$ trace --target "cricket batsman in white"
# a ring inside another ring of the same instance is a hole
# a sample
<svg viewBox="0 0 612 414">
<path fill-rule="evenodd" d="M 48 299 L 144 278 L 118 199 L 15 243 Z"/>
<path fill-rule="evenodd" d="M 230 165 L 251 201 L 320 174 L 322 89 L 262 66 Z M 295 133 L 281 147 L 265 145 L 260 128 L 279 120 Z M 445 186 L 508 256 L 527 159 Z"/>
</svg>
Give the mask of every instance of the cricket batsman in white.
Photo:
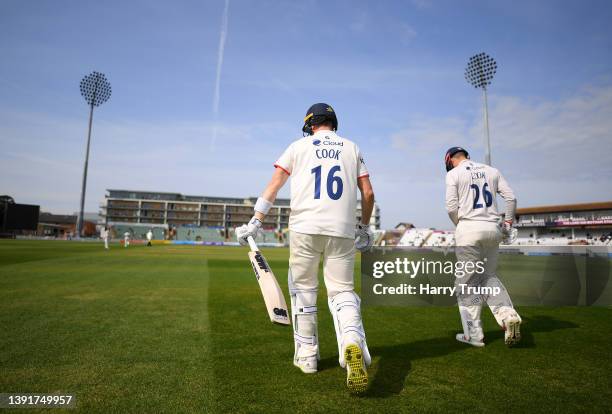
<svg viewBox="0 0 612 414">
<path fill-rule="evenodd" d="M 128 231 L 127 230 L 124 234 L 124 246 L 126 249 L 129 245 L 130 241 L 130 232 Z"/>
<path fill-rule="evenodd" d="M 366 167 L 358 146 L 351 141 L 337 135 L 338 121 L 333 107 L 324 103 L 319 103 L 310 107 L 304 119 L 304 137 L 292 143 L 275 163 L 276 169 L 270 182 L 255 206 L 255 214 L 248 224 L 236 229 L 238 241 L 245 246 L 248 236 L 256 237 L 280 189 L 291 175 L 290 250 L 288 282 L 291 300 L 292 323 L 294 331 L 294 365 L 308 374 L 317 372 L 319 353 L 317 314 L 318 271 L 320 260 L 323 259 L 323 274 L 327 292 L 329 308 L 333 318 L 338 345 L 340 366 L 347 369 L 347 386 L 351 392 L 364 392 L 368 385 L 367 368 L 371 362 L 360 310 L 360 299 L 354 290 L 353 274 L 356 249 L 366 251 L 373 245 L 373 236 L 369 224 L 374 202 L 374 195 Z M 362 216 L 361 223 L 356 224 L 356 208 L 358 189 L 361 195 Z"/>
<path fill-rule="evenodd" d="M 499 246 L 500 241 L 516 235 L 516 230 L 512 228 L 516 206 L 516 199 L 512 190 L 498 170 L 490 166 L 470 160 L 467 150 L 461 147 L 451 147 L 445 155 L 446 175 L 446 206 L 450 219 L 456 226 L 456 254 L 458 262 L 471 263 L 481 262 L 483 272 L 465 272 L 462 277 L 456 277 L 457 299 L 464 333 L 455 335 L 457 340 L 478 347 L 484 346 L 484 335 L 481 322 L 481 311 L 483 303 L 487 303 L 497 322 L 505 331 L 505 343 L 511 347 L 520 340 L 520 330 L 521 318 L 514 308 L 508 292 L 496 274 Z M 461 285 L 473 287 L 498 287 L 500 293 L 489 295 L 462 293 Z M 505 214 L 503 219 L 498 211 L 496 197 L 499 193 L 505 202 Z"/>
<path fill-rule="evenodd" d="M 108 245 L 110 234 L 110 230 L 109 228 L 105 226 L 106 227 L 102 227 L 101 232 L 101 237 L 104 241 L 105 249 L 109 249 L 109 243 Z"/>
</svg>

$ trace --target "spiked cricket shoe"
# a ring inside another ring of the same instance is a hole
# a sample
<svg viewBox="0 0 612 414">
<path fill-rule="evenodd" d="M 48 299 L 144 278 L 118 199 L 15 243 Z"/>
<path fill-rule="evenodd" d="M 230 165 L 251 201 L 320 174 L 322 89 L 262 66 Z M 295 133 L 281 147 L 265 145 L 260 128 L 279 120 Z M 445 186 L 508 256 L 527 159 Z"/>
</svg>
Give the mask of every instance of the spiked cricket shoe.
<svg viewBox="0 0 612 414">
<path fill-rule="evenodd" d="M 462 333 L 457 333 L 456 336 L 457 341 L 461 342 L 477 347 L 483 347 L 486 345 L 485 344 L 482 339 L 479 340 L 475 338 L 467 337 Z"/>
<path fill-rule="evenodd" d="M 504 320 L 505 340 L 505 344 L 511 347 L 515 345 L 520 341 L 521 337 L 520 329 L 521 321 L 519 318 L 513 317 Z"/>
<path fill-rule="evenodd" d="M 344 355 L 346 363 L 347 375 L 347 387 L 351 393 L 362 393 L 368 388 L 368 376 L 362 350 L 357 344 L 349 344 L 344 350 Z"/>
<path fill-rule="evenodd" d="M 317 372 L 317 359 L 316 355 L 311 357 L 306 357 L 298 358 L 294 359 L 294 365 L 300 369 L 304 373 L 308 374 L 312 374 Z"/>
</svg>

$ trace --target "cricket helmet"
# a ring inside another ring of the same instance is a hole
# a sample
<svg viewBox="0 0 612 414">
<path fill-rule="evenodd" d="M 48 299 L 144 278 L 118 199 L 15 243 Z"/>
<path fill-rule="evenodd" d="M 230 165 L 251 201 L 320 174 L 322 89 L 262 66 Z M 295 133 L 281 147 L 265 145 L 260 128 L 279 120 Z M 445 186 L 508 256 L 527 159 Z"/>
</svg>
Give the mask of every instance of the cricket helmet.
<svg viewBox="0 0 612 414">
<path fill-rule="evenodd" d="M 453 169 L 454 168 L 452 164 L 451 158 L 456 154 L 460 152 L 464 153 L 467 159 L 471 158 L 470 157 L 468 151 L 462 147 L 455 146 L 448 149 L 445 156 L 445 162 L 446 170 L 447 172 Z"/>
<path fill-rule="evenodd" d="M 304 124 L 302 130 L 305 135 L 313 135 L 312 126 L 314 125 L 318 125 L 327 121 L 331 121 L 332 125 L 332 128 L 335 132 L 338 128 L 338 121 L 334 109 L 329 105 L 325 103 L 316 103 L 309 108 L 304 119 Z"/>
</svg>

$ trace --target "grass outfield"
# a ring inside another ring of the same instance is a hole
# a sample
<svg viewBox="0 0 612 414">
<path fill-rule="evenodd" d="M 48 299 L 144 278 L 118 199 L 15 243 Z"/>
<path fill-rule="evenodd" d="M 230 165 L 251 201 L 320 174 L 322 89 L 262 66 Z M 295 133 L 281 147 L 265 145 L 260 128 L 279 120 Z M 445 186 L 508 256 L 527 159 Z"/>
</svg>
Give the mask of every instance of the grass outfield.
<svg viewBox="0 0 612 414">
<path fill-rule="evenodd" d="M 89 413 L 134 412 L 441 412 L 606 412 L 612 399 L 611 382 L 612 308 L 519 308 L 524 320 L 522 346 L 508 350 L 503 343 L 503 335 L 487 310 L 484 322 L 487 346 L 479 350 L 456 342 L 453 335 L 461 328 L 456 308 L 364 308 L 363 315 L 373 360 L 369 393 L 359 398 L 345 392 L 344 373 L 337 365 L 337 346 L 323 288 L 319 296 L 320 372 L 306 376 L 292 366 L 293 346 L 291 329 L 270 324 L 244 248 L 164 246 L 103 249 L 101 244 L 61 242 L 0 241 L 0 392 L 76 394 L 78 411 Z M 265 254 L 286 292 L 287 249 L 264 249 Z"/>
</svg>

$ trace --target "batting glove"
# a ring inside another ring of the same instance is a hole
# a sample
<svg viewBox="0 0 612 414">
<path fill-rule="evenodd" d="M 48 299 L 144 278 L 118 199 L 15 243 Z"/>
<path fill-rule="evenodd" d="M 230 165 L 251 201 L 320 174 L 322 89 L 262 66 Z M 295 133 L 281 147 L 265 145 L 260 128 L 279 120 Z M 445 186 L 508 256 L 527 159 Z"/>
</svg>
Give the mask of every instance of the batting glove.
<svg viewBox="0 0 612 414">
<path fill-rule="evenodd" d="M 362 252 L 368 251 L 372 246 L 374 242 L 374 235 L 371 230 L 369 225 L 359 223 L 355 231 L 355 245 L 356 249 Z"/>
<path fill-rule="evenodd" d="M 512 220 L 506 220 L 502 222 L 501 229 L 503 236 L 502 243 L 505 244 L 511 244 L 516 240 L 518 231 L 514 228 L 512 226 L 513 223 Z"/>
<path fill-rule="evenodd" d="M 506 233 L 504 234 L 509 234 L 512 229 L 512 220 L 504 220 L 502 224 L 502 232 Z"/>
<path fill-rule="evenodd" d="M 237 227 L 235 231 L 237 239 L 240 244 L 244 246 L 248 245 L 248 240 L 247 242 L 248 237 L 253 237 L 254 240 L 257 237 L 258 233 L 262 226 L 262 222 L 258 219 L 256 217 L 252 217 L 248 224 Z"/>
</svg>

